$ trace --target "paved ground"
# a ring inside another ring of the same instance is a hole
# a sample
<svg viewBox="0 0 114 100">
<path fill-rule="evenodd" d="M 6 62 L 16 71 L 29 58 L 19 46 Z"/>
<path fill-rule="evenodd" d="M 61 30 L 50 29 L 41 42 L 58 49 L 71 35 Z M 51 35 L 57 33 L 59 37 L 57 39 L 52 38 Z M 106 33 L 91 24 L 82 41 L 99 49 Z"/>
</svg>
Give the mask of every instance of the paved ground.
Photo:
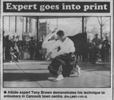
<svg viewBox="0 0 114 100">
<path fill-rule="evenodd" d="M 78 77 L 67 77 L 62 80 L 63 81 L 57 82 L 53 82 L 48 80 L 48 76 L 49 77 L 52 75 L 48 73 L 47 67 L 50 62 L 42 61 L 41 62 L 35 61 L 22 61 L 24 62 L 14 63 L 5 63 L 4 66 L 4 72 L 3 76 L 4 80 L 4 87 L 35 87 L 39 88 L 40 87 L 68 87 L 85 88 L 102 87 L 106 87 L 106 88 L 111 86 L 110 79 L 111 79 L 110 66 L 109 64 L 93 64 L 85 62 L 79 62 L 79 66 L 80 66 L 82 70 L 81 71 L 81 75 Z"/>
</svg>

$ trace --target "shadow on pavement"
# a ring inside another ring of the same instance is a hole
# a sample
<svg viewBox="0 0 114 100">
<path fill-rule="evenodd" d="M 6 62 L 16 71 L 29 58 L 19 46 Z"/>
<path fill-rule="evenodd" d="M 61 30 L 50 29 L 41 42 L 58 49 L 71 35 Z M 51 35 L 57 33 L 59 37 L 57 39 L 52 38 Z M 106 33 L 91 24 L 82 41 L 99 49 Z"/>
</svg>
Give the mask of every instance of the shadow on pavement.
<svg viewBox="0 0 114 100">
<path fill-rule="evenodd" d="M 23 73 L 4 73 L 3 76 L 3 81 L 43 81 L 49 79 L 47 78 L 51 76 L 51 74 L 49 73 L 25 73 L 27 74 Z"/>
</svg>

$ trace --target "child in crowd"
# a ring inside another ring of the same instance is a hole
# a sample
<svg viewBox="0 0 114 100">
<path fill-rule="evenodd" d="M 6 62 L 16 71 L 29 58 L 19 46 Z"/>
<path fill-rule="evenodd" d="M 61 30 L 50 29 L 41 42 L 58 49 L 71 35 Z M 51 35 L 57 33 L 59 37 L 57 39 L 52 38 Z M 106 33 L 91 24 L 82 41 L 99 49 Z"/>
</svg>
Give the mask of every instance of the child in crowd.
<svg viewBox="0 0 114 100">
<path fill-rule="evenodd" d="M 14 43 L 14 44 L 11 48 L 11 54 L 10 52 L 11 56 L 11 61 L 9 62 L 12 62 L 14 60 L 18 62 L 19 62 L 19 49 L 16 43 Z"/>
</svg>

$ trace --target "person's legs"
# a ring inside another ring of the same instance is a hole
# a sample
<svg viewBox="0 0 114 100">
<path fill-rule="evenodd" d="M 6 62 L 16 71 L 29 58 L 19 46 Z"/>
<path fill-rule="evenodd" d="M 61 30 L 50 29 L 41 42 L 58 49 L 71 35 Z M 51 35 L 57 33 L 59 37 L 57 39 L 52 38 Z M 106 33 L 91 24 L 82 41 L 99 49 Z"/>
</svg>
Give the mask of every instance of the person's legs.
<svg viewBox="0 0 114 100">
<path fill-rule="evenodd" d="M 10 54 L 11 58 L 10 62 L 12 62 L 14 57 L 13 58 L 13 54 Z"/>
<path fill-rule="evenodd" d="M 17 53 L 19 52 L 15 53 L 16 59 L 15 57 L 16 61 L 20 62 L 19 61 L 19 53 Z"/>
<path fill-rule="evenodd" d="M 64 79 L 63 75 L 61 74 L 60 74 L 52 81 L 62 81 L 60 80 Z"/>
<path fill-rule="evenodd" d="M 33 56 L 34 52 L 31 48 L 30 50 L 30 59 L 33 60 Z"/>
<path fill-rule="evenodd" d="M 51 74 L 55 75 L 56 76 L 58 77 L 55 77 L 53 81 L 59 81 L 63 79 L 65 77 L 71 76 L 70 75 L 74 68 L 75 72 L 74 70 L 75 74 L 77 72 L 79 77 L 80 73 L 80 68 L 77 64 L 76 59 L 74 55 L 68 55 L 70 54 L 66 55 L 62 55 L 57 57 L 53 59 L 52 63 L 50 64 L 48 68 Z"/>
<path fill-rule="evenodd" d="M 61 57 L 58 57 L 54 58 L 52 62 L 49 66 L 48 68 L 49 72 L 55 77 L 49 77 L 48 79 L 55 81 L 59 81 L 63 79 L 63 74 L 62 76 L 63 68 L 63 63 L 61 59 Z"/>
<path fill-rule="evenodd" d="M 62 66 L 58 68 L 61 70 L 61 71 L 59 71 L 59 73 L 58 73 L 57 77 L 53 81 L 59 81 L 65 78 L 64 77 L 65 75 L 62 74 L 62 71 L 63 69 L 62 69 Z M 81 75 L 81 68 L 76 64 L 76 68 L 75 69 L 76 71 L 72 75 L 71 74 L 69 76 L 80 76 Z M 68 76 L 68 74 L 66 74 L 66 76 Z M 66 72 L 66 73 L 68 73 Z M 70 69 L 69 69 L 70 70 Z"/>
<path fill-rule="evenodd" d="M 72 56 L 74 56 L 71 61 L 73 63 L 68 66 L 72 66 L 68 68 L 71 68 L 69 69 L 70 71 L 69 76 L 77 76 L 81 75 L 81 68 L 79 67 L 77 59 L 75 55 Z"/>
<path fill-rule="evenodd" d="M 72 77 L 76 76 L 80 76 L 81 74 L 81 69 L 76 63 L 76 67 L 73 69 L 71 74 L 70 75 L 71 77 L 74 76 Z"/>
<path fill-rule="evenodd" d="M 58 68 L 57 77 L 52 81 L 59 81 L 63 79 L 64 78 L 62 74 L 63 68 L 62 69 L 63 65 L 60 65 L 59 70 Z"/>
<path fill-rule="evenodd" d="M 8 61 L 8 52 L 9 51 L 5 50 L 5 60 Z"/>
</svg>

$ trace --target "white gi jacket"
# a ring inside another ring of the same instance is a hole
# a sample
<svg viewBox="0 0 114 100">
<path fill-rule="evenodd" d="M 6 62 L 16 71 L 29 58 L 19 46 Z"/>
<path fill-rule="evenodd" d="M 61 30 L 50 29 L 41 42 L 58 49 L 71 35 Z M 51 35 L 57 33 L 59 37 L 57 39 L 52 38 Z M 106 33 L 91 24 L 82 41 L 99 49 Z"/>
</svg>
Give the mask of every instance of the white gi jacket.
<svg viewBox="0 0 114 100">
<path fill-rule="evenodd" d="M 54 51 L 54 53 L 53 51 L 51 57 L 53 58 L 60 55 L 68 53 L 74 53 L 75 51 L 75 49 L 73 41 L 67 37 L 66 38 L 63 42 L 59 42 L 58 45 L 60 48 L 61 49 L 57 52 Z M 58 41 L 60 41 L 59 39 Z"/>
</svg>

